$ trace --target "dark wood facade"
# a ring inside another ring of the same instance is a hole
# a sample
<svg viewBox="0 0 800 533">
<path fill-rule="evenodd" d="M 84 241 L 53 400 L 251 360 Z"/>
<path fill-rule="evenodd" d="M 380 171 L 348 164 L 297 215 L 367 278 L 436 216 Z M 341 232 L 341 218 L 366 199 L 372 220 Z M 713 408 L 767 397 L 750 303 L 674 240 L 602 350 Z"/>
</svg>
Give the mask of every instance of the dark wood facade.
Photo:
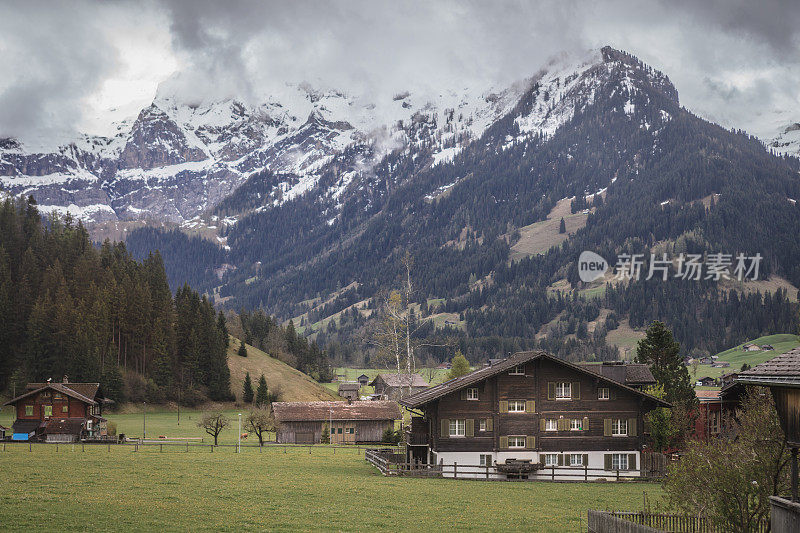
<svg viewBox="0 0 800 533">
<path fill-rule="evenodd" d="M 396 420 L 402 419 L 402 415 L 396 403 L 388 401 L 371 401 L 369 402 L 276 402 L 272 404 L 277 424 L 276 439 L 278 443 L 297 444 L 306 444 L 321 443 L 323 434 L 329 435 L 331 444 L 344 443 L 380 442 L 387 428 L 394 430 Z"/>
<path fill-rule="evenodd" d="M 580 367 L 557 359 L 542 352 L 519 353 L 491 367 L 486 367 L 399 402 L 416 413 L 408 437 L 413 460 L 424 461 L 448 455 L 460 454 L 461 460 L 470 460 L 469 452 L 490 454 L 494 461 L 505 460 L 511 453 L 534 460 L 549 454 L 591 453 L 594 464 L 604 459 L 602 452 L 624 453 L 641 451 L 645 442 L 643 433 L 645 413 L 656 407 L 670 405 L 642 392 Z M 635 464 L 628 469 L 636 470 Z"/>
</svg>

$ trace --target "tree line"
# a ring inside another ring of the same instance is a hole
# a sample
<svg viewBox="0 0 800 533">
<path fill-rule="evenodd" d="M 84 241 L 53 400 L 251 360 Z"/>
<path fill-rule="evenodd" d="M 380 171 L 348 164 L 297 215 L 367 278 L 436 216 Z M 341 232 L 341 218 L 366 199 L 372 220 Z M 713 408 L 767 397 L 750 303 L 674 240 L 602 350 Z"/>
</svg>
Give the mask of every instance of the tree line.
<svg viewBox="0 0 800 533">
<path fill-rule="evenodd" d="M 170 400 L 193 404 L 204 400 L 228 400 L 232 398 L 227 358 L 228 334 L 224 314 L 216 312 L 210 301 L 185 285 L 173 296 L 168 283 L 163 261 L 158 251 L 151 253 L 142 261 L 135 260 L 122 243 L 105 242 L 99 247 L 94 246 L 85 227 L 68 216 L 62 219 L 54 215 L 43 220 L 32 198 L 15 200 L 7 199 L 0 204 L 0 389 L 19 394 L 27 382 L 68 377 L 72 381 L 100 382 L 107 397 L 117 402 L 147 400 L 154 402 Z"/>
</svg>

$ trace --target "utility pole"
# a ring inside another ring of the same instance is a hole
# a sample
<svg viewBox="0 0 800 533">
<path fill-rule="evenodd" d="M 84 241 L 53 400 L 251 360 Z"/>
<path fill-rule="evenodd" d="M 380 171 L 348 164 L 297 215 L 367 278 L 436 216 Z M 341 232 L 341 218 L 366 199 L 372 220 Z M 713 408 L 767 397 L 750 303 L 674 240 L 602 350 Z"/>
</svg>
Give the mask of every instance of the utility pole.
<svg viewBox="0 0 800 533">
<path fill-rule="evenodd" d="M 146 439 L 146 401 L 144 401 L 143 404 L 143 440 Z"/>
<path fill-rule="evenodd" d="M 241 435 L 241 418 L 242 414 L 240 412 L 238 415 L 238 430 L 237 449 L 237 453 L 240 453 Z"/>
</svg>

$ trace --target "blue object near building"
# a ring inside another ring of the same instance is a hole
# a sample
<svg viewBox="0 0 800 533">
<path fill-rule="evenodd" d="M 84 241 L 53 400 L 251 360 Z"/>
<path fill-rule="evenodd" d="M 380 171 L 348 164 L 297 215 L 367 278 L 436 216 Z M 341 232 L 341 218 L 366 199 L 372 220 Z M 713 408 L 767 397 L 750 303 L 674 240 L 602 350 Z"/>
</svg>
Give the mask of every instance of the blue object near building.
<svg viewBox="0 0 800 533">
<path fill-rule="evenodd" d="M 29 439 L 29 434 L 25 433 L 13 433 L 12 436 L 12 441 L 28 441 Z"/>
</svg>

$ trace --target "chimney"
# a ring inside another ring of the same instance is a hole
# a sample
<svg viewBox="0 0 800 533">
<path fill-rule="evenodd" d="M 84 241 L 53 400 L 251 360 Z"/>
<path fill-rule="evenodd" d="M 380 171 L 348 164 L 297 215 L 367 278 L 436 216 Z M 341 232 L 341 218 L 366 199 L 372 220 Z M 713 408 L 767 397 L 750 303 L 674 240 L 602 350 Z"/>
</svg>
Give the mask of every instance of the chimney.
<svg viewBox="0 0 800 533">
<path fill-rule="evenodd" d="M 63 381 L 61 381 L 65 384 L 67 384 L 69 383 L 68 378 L 68 376 L 66 375 L 63 376 Z"/>
</svg>

